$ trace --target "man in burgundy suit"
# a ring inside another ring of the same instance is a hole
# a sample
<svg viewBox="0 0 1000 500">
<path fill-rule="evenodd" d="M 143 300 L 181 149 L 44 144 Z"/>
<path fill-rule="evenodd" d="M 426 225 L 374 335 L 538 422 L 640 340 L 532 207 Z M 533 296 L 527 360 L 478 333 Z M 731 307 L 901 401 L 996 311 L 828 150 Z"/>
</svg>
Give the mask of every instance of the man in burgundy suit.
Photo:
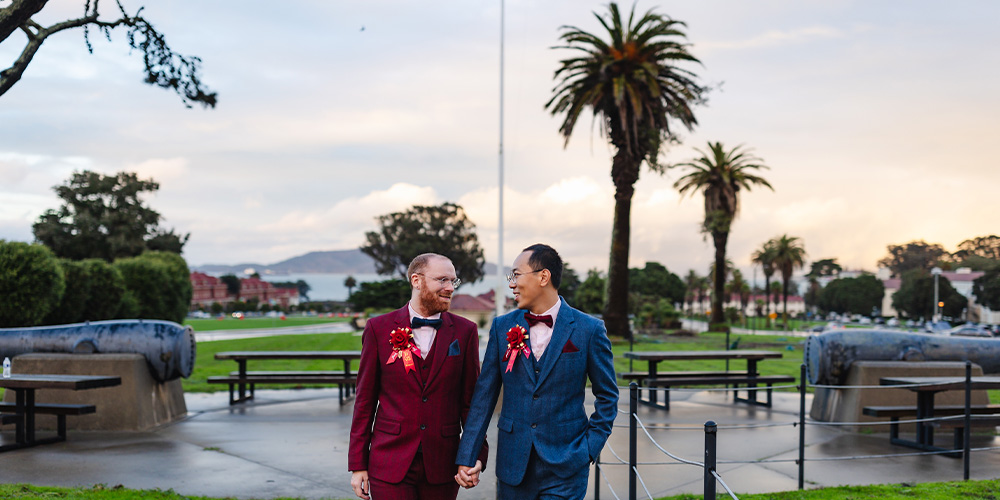
<svg viewBox="0 0 1000 500">
<path fill-rule="evenodd" d="M 455 462 L 461 432 L 480 370 L 478 330 L 473 322 L 448 312 L 454 290 L 460 283 L 452 262 L 445 256 L 423 253 L 411 262 L 407 272 L 412 289 L 410 302 L 400 309 L 368 321 L 362 336 L 362 350 L 349 448 L 348 467 L 352 473 L 351 484 L 357 496 L 363 499 L 388 500 L 455 500 L 459 486 L 454 479 L 457 469 Z M 484 442 L 478 460 L 485 466 L 488 448 Z"/>
</svg>

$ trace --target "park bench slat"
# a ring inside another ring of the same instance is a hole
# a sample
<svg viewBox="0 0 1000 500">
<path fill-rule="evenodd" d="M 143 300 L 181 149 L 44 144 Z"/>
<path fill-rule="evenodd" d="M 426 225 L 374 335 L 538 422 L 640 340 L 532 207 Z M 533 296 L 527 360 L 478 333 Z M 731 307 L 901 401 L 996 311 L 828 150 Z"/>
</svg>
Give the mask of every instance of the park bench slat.
<svg viewBox="0 0 1000 500">
<path fill-rule="evenodd" d="M 794 377 L 782 375 L 761 375 L 753 377 L 746 375 L 738 376 L 705 376 L 679 377 L 651 380 L 647 381 L 648 385 L 655 387 L 666 387 L 686 385 L 729 385 L 754 383 L 771 385 L 776 383 L 791 382 L 795 381 Z"/>
<path fill-rule="evenodd" d="M 875 417 L 887 417 L 891 418 L 910 417 L 914 417 L 918 414 L 916 406 L 904 406 L 865 406 L 862 411 L 864 415 Z M 965 410 L 964 405 L 944 405 L 940 406 L 935 406 L 934 411 L 935 416 L 948 416 L 964 414 Z M 970 407 L 970 413 L 975 414 L 987 414 L 1000 413 L 1000 405 L 994 404 L 987 405 L 974 405 Z"/>
<path fill-rule="evenodd" d="M 36 414 L 65 415 L 83 415 L 96 413 L 96 406 L 84 404 L 63 404 L 41 403 L 36 403 L 35 408 Z M 12 402 L 0 402 L 0 413 L 13 413 L 16 408 L 16 404 Z"/>
<path fill-rule="evenodd" d="M 702 377 L 731 377 L 748 376 L 747 371 L 732 371 L 728 372 L 722 371 L 674 371 L 670 372 L 657 372 L 656 378 L 670 378 L 695 376 Z M 626 372 L 619 375 L 623 380 L 643 380 L 651 378 L 649 372 Z"/>
</svg>

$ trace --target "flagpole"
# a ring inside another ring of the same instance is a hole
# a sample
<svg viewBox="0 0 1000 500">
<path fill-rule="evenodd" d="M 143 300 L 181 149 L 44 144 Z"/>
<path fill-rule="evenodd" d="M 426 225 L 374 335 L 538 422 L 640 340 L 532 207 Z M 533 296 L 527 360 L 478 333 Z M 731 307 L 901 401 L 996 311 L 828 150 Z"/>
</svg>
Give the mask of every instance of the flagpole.
<svg viewBox="0 0 1000 500">
<path fill-rule="evenodd" d="M 499 105 L 499 139 L 498 162 L 499 182 L 498 197 L 499 201 L 498 220 L 498 242 L 497 271 L 497 281 L 495 293 L 495 308 L 497 317 L 504 313 L 505 306 L 506 281 L 504 276 L 503 243 L 504 230 L 503 215 L 504 183 L 504 150 L 503 146 L 504 132 L 504 16 L 504 0 L 500 0 L 500 38 Z"/>
</svg>

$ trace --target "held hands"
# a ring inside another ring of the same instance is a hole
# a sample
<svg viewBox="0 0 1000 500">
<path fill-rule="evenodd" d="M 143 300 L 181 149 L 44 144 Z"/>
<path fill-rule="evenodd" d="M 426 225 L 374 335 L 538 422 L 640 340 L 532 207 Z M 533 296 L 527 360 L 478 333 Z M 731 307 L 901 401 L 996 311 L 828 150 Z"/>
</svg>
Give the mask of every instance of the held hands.
<svg viewBox="0 0 1000 500">
<path fill-rule="evenodd" d="M 474 487 L 479 484 L 479 476 L 482 469 L 482 462 L 477 459 L 475 467 L 469 467 L 461 465 L 458 466 L 458 472 L 455 477 L 456 482 L 461 486 L 467 489 Z"/>
<path fill-rule="evenodd" d="M 360 471 L 352 471 L 351 485 L 356 495 L 360 498 L 365 500 L 369 500 L 370 486 L 367 470 L 362 470 Z"/>
</svg>

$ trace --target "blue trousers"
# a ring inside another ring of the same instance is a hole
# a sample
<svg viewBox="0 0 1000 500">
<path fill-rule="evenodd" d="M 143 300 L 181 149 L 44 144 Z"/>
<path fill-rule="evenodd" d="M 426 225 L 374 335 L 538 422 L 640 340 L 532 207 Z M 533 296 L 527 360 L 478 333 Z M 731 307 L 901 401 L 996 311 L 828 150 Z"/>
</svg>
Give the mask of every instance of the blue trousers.
<svg viewBox="0 0 1000 500">
<path fill-rule="evenodd" d="M 569 478 L 562 478 L 553 473 L 550 467 L 538 458 L 534 448 L 532 448 L 524 477 L 519 485 L 510 485 L 498 479 L 498 500 L 583 500 L 587 490 L 590 470 L 589 465 L 584 467 Z"/>
</svg>

